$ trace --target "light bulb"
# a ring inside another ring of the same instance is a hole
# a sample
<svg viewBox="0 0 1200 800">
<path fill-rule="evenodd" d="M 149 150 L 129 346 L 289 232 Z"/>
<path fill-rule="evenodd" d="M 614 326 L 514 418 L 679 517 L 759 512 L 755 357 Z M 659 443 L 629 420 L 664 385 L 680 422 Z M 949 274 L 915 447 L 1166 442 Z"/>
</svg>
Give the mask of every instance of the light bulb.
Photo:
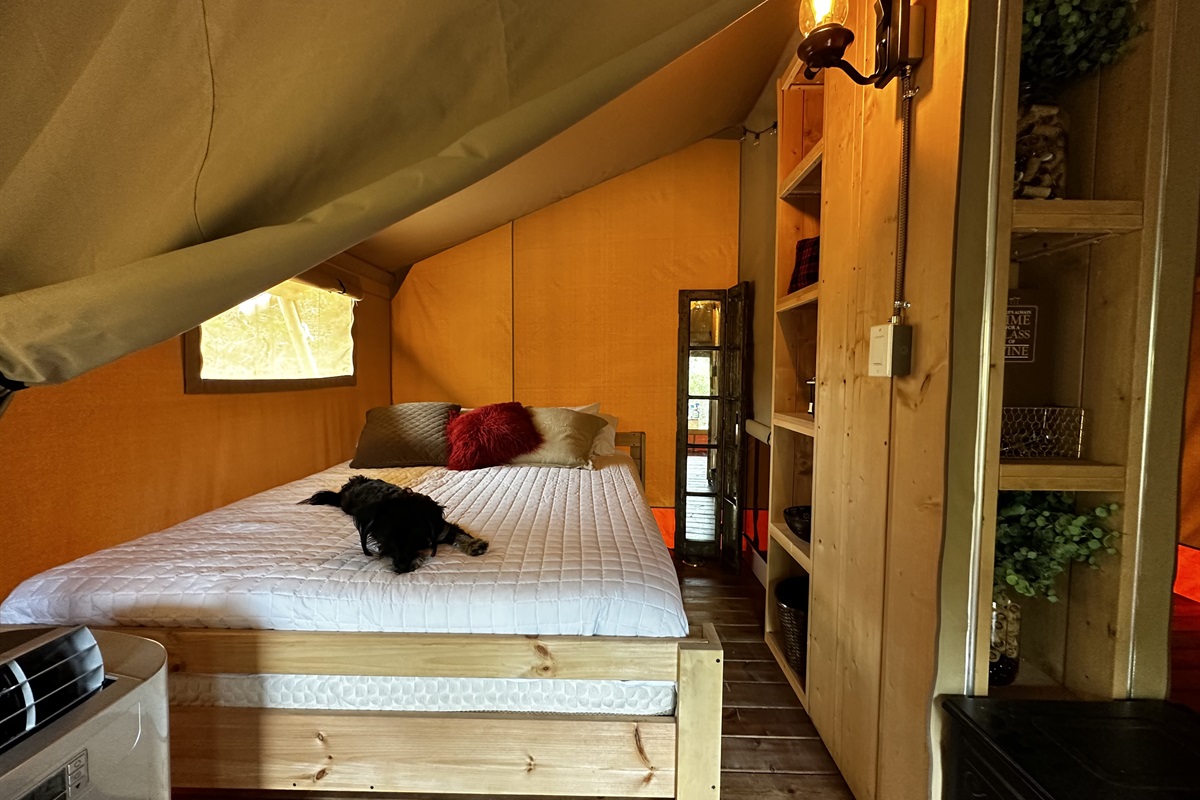
<svg viewBox="0 0 1200 800">
<path fill-rule="evenodd" d="M 799 10 L 799 28 L 802 36 L 807 37 L 816 29 L 823 26 L 832 24 L 843 25 L 848 17 L 849 5 L 849 0 L 801 0 Z"/>
</svg>

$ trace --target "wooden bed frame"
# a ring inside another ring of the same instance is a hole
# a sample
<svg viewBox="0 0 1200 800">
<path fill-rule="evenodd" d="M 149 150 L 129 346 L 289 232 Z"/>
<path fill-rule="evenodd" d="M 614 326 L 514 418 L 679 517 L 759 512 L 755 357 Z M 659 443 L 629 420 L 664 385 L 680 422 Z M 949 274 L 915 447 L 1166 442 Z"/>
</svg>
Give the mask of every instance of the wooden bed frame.
<svg viewBox="0 0 1200 800">
<path fill-rule="evenodd" d="M 171 708 L 171 778 L 175 789 L 301 790 L 649 797 L 716 800 L 720 792 L 723 650 L 712 624 L 704 624 L 701 635 L 684 639 L 652 638 L 364 633 L 194 629 L 119 628 L 114 630 L 157 640 L 167 649 L 170 672 L 211 673 L 676 681 L 677 701 L 674 716 L 559 715 L 518 713 L 444 713 L 302 710 L 179 706 Z"/>
<path fill-rule="evenodd" d="M 439 713 L 172 706 L 170 719 L 172 784 L 175 789 L 218 790 L 293 790 L 634 797 L 674 797 L 683 800 L 718 800 L 720 792 L 723 650 L 712 624 L 686 639 L 656 638 L 325 632 L 132 627 L 111 629 L 152 639 L 166 647 L 169 671 L 203 674 L 276 674 L 589 680 L 674 681 L 678 697 L 674 716 L 569 715 L 525 713 Z M 645 433 L 617 433 L 617 445 L 628 449 L 644 477 Z"/>
</svg>

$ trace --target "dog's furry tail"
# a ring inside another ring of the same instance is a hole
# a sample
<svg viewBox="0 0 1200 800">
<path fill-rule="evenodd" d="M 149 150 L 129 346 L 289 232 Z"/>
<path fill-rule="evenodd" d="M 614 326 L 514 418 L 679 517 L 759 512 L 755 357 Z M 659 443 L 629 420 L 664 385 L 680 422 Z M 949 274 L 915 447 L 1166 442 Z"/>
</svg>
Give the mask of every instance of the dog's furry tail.
<svg viewBox="0 0 1200 800">
<path fill-rule="evenodd" d="M 298 504 L 321 505 L 326 505 L 340 507 L 341 503 L 341 496 L 339 492 L 325 490 L 316 493 L 309 498 L 299 501 Z"/>
<path fill-rule="evenodd" d="M 472 537 L 472 535 L 456 523 L 446 521 L 444 531 L 445 541 L 454 541 L 455 537 L 462 536 Z"/>
</svg>

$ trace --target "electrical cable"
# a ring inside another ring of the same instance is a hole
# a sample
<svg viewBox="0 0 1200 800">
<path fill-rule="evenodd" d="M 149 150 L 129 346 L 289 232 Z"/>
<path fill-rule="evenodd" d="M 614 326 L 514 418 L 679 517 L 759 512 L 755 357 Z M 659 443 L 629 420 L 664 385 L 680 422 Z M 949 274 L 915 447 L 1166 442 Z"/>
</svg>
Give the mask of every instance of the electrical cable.
<svg viewBox="0 0 1200 800">
<path fill-rule="evenodd" d="M 752 135 L 753 139 L 752 145 L 757 145 L 762 135 L 776 135 L 778 128 L 778 123 L 777 121 L 766 127 L 760 130 L 749 129 L 743 125 L 741 128 L 742 132 L 740 137 L 740 141 L 744 141 Z"/>
<path fill-rule="evenodd" d="M 912 138 L 912 117 L 913 99 L 918 91 L 912 87 L 912 66 L 905 64 L 901 70 L 901 97 L 902 141 L 900 165 L 900 178 L 898 203 L 896 265 L 894 289 L 894 307 L 892 319 L 893 324 L 902 324 L 905 312 L 909 305 L 905 299 L 905 282 L 907 263 L 907 238 L 910 174 L 910 161 Z"/>
</svg>

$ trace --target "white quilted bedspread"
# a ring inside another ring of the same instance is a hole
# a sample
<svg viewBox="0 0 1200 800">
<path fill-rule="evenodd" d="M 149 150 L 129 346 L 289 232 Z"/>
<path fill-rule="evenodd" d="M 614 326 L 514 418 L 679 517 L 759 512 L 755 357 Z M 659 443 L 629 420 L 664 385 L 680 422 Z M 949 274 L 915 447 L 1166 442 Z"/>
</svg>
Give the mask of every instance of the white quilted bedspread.
<svg viewBox="0 0 1200 800">
<path fill-rule="evenodd" d="M 682 637 L 688 631 L 674 568 L 627 457 L 603 458 L 595 471 L 540 467 L 501 467 L 469 472 L 349 469 L 345 464 L 254 496 L 143 538 L 81 558 L 24 581 L 0 607 L 0 623 L 33 623 L 281 629 Z M 337 489 L 353 473 L 409 484 L 446 505 L 448 517 L 491 543 L 488 553 L 475 559 L 443 545 L 430 563 L 407 576 L 392 573 L 388 562 L 363 556 L 352 520 L 336 508 L 295 505 L 319 489 Z"/>
</svg>

